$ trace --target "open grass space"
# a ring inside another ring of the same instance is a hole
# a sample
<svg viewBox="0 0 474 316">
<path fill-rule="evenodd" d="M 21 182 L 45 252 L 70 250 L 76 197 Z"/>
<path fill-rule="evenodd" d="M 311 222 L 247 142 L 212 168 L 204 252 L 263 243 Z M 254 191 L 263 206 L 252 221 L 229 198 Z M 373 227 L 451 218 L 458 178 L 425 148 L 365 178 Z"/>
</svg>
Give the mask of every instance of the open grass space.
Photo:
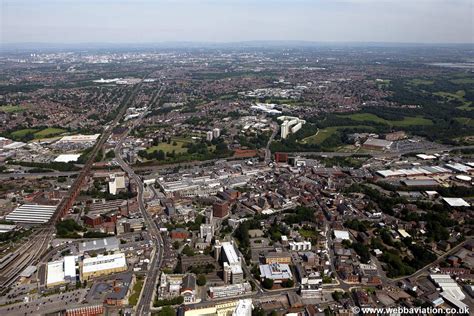
<svg viewBox="0 0 474 316">
<path fill-rule="evenodd" d="M 131 306 L 135 306 L 137 304 L 143 285 L 144 282 L 143 279 L 137 279 L 136 282 L 133 287 L 133 292 L 130 296 L 129 299 L 129 303 Z"/>
<path fill-rule="evenodd" d="M 417 78 L 418 79 L 413 79 L 409 81 L 409 84 L 416 85 L 416 86 L 421 85 L 430 85 L 434 84 L 434 81 L 432 80 L 423 79 Z"/>
<path fill-rule="evenodd" d="M 58 135 L 63 133 L 67 131 L 65 130 L 60 128 L 56 128 L 50 127 L 52 128 L 47 128 L 35 133 L 34 135 L 36 139 L 42 138 L 46 138 L 52 136 Z"/>
<path fill-rule="evenodd" d="M 430 120 L 420 116 L 412 117 L 406 117 L 402 120 L 387 120 L 380 117 L 376 115 L 369 113 L 355 113 L 357 114 L 346 115 L 342 116 L 358 122 L 362 122 L 367 121 L 378 123 L 385 124 L 392 126 L 402 127 L 409 126 L 414 126 L 431 125 L 434 123 Z"/>
<path fill-rule="evenodd" d="M 455 119 L 455 120 L 464 125 L 473 126 L 474 126 L 474 120 L 470 118 L 464 117 L 457 117 L 453 119 Z"/>
<path fill-rule="evenodd" d="M 460 78 L 459 79 L 455 79 L 449 80 L 453 83 L 456 84 L 474 84 L 474 78 Z"/>
<path fill-rule="evenodd" d="M 39 131 L 36 129 L 29 128 L 27 129 L 23 129 L 12 132 L 11 135 L 12 138 L 20 138 L 24 137 L 29 134 L 33 134 Z"/>
<path fill-rule="evenodd" d="M 333 126 L 322 129 L 319 129 L 317 133 L 301 140 L 301 143 L 310 144 L 320 144 L 330 137 L 339 130 L 349 128 L 357 128 L 369 130 L 373 130 L 374 129 L 370 126 L 359 125 L 356 125 L 352 126 Z"/>
<path fill-rule="evenodd" d="M 152 153 L 152 152 L 161 150 L 166 153 L 170 153 L 174 151 L 175 151 L 176 154 L 182 153 L 186 153 L 187 152 L 187 148 L 182 146 L 187 143 L 191 143 L 191 140 L 189 140 L 178 138 L 173 138 L 172 137 L 170 145 L 166 142 L 162 142 L 155 146 L 149 147 L 147 150 L 148 153 Z"/>
<path fill-rule="evenodd" d="M 0 106 L 0 112 L 9 113 L 21 112 L 25 110 L 26 109 L 22 106 L 8 105 L 2 105 L 4 106 Z"/>
<path fill-rule="evenodd" d="M 472 102 L 466 100 L 465 98 L 465 94 L 466 94 L 464 90 L 459 90 L 455 93 L 452 93 L 441 91 L 433 93 L 438 96 L 442 97 L 448 101 L 453 100 L 458 100 L 464 103 L 462 106 L 457 107 L 458 109 L 465 110 L 470 110 L 474 109 L 474 108 L 471 107 Z M 465 80 L 463 79 L 456 79 L 459 80 Z"/>
</svg>

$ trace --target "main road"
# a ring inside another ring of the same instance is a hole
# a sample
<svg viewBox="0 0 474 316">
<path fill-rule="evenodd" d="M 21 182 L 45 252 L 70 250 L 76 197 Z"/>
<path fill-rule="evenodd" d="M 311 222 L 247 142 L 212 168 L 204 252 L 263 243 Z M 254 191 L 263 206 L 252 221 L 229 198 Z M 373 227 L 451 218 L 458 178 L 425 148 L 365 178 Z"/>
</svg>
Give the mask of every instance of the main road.
<svg viewBox="0 0 474 316">
<path fill-rule="evenodd" d="M 141 122 L 146 113 L 146 111 L 139 117 L 133 123 L 121 137 L 117 143 L 115 149 L 115 158 L 120 166 L 128 175 L 129 179 L 137 184 L 138 191 L 137 198 L 140 211 L 146 223 L 147 228 L 152 238 L 153 246 L 152 256 L 145 281 L 142 290 L 141 294 L 136 307 L 136 315 L 149 315 L 155 290 L 157 278 L 161 267 L 163 256 L 163 239 L 159 229 L 150 214 L 147 212 L 144 201 L 144 185 L 142 180 L 126 162 L 122 159 L 122 149 L 123 143 L 131 130 Z M 161 88 L 158 95 L 162 94 L 163 88 Z"/>
</svg>

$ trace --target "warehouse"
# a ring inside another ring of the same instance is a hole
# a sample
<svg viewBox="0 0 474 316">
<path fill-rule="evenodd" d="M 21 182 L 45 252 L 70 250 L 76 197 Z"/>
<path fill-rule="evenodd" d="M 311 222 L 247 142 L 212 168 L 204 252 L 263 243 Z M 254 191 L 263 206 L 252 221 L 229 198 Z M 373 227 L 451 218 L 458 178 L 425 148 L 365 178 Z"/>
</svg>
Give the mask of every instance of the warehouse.
<svg viewBox="0 0 474 316">
<path fill-rule="evenodd" d="M 17 208 L 12 212 L 5 217 L 5 220 L 12 221 L 16 223 L 33 224 L 40 224 L 48 222 L 53 215 L 56 210 L 57 206 L 45 205 L 40 205 L 24 204 Z"/>
<path fill-rule="evenodd" d="M 77 256 L 66 256 L 60 260 L 56 261 L 48 262 L 47 267 L 47 272 L 46 283 L 47 287 L 52 287 L 58 285 L 64 284 L 68 282 L 76 282 L 76 264 Z"/>
<path fill-rule="evenodd" d="M 96 251 L 114 251 L 119 250 L 119 240 L 115 237 L 106 237 L 108 238 L 99 239 L 88 241 L 86 241 L 79 243 L 78 247 L 79 251 L 80 254 L 84 254 L 85 252 Z"/>
<path fill-rule="evenodd" d="M 389 149 L 393 143 L 392 141 L 389 141 L 381 139 L 371 138 L 369 138 L 364 142 L 363 147 L 365 148 L 378 150 Z"/>
<path fill-rule="evenodd" d="M 127 270 L 126 258 L 124 253 L 119 253 L 110 255 L 88 258 L 84 259 L 82 264 L 81 271 L 81 277 L 83 281 L 91 278 L 124 271 Z"/>
</svg>

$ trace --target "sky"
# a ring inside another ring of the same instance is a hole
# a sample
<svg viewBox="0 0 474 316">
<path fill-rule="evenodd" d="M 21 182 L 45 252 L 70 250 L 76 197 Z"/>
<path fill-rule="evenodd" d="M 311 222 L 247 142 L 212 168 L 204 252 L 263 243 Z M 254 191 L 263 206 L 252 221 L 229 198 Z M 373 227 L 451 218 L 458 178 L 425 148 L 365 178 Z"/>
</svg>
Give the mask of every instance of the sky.
<svg viewBox="0 0 474 316">
<path fill-rule="evenodd" d="M 203 42 L 276 41 L 359 42 L 432 43 L 474 43 L 474 0 L 1 0 L 0 43 L 149 43 L 193 41 Z"/>
</svg>

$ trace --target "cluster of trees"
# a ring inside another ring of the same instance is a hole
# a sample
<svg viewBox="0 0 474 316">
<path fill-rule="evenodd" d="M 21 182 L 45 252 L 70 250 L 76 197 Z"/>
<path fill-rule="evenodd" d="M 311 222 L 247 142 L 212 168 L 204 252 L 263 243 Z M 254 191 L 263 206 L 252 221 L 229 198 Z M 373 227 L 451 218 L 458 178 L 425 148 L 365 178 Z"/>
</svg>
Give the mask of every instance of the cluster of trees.
<svg viewBox="0 0 474 316">
<path fill-rule="evenodd" d="M 168 306 L 176 305 L 180 305 L 184 302 L 184 298 L 181 296 L 179 296 L 174 298 L 168 299 L 158 299 L 154 302 L 153 306 L 155 307 Z"/>
<path fill-rule="evenodd" d="M 365 221 L 361 221 L 357 219 L 351 219 L 344 222 L 344 226 L 350 229 L 362 232 L 364 232 L 368 230 L 368 226 L 369 224 Z"/>
<path fill-rule="evenodd" d="M 215 269 L 214 265 L 209 263 L 205 265 L 201 264 L 197 264 L 192 266 L 188 268 L 188 271 L 197 275 L 203 274 L 207 274 L 212 273 Z"/>
<path fill-rule="evenodd" d="M 218 139 L 212 142 L 202 141 L 194 143 L 187 143 L 182 146 L 187 148 L 187 153 L 177 153 L 174 151 L 165 153 L 162 149 L 151 152 L 144 150 L 138 152 L 139 156 L 148 160 L 153 160 L 164 161 L 168 163 L 175 163 L 193 160 L 209 160 L 231 156 L 233 153 L 222 139 Z M 211 151 L 210 148 L 211 145 L 215 145 L 215 149 Z"/>
<path fill-rule="evenodd" d="M 315 222 L 316 220 L 314 214 L 315 213 L 314 209 L 307 207 L 301 206 L 297 206 L 292 212 L 285 215 L 285 223 L 290 224 L 288 225 L 294 224 L 298 224 L 304 222 Z"/>
<path fill-rule="evenodd" d="M 57 236 L 61 238 L 80 238 L 80 235 L 76 232 L 83 232 L 87 230 L 72 219 L 67 219 L 62 221 L 61 221 L 56 224 Z"/>
</svg>

